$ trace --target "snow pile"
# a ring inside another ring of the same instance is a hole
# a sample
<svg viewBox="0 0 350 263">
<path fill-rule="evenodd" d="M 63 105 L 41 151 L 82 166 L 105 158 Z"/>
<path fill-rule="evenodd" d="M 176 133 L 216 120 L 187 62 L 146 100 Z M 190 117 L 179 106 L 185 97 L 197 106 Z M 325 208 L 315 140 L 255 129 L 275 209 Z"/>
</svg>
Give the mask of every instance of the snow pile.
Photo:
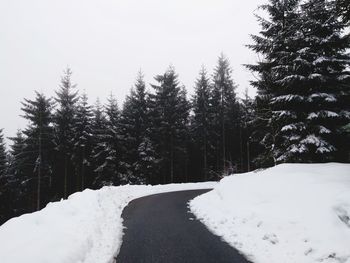
<svg viewBox="0 0 350 263">
<path fill-rule="evenodd" d="M 0 263 L 8 263 L 26 262 L 35 263 L 48 263 L 106 263 L 113 262 L 121 244 L 123 232 L 122 220 L 121 216 L 123 208 L 133 199 L 147 195 L 164 192 L 184 190 L 213 188 L 217 183 L 207 183 L 185 184 L 176 184 L 153 186 L 135 186 L 105 187 L 97 191 L 87 190 L 71 195 L 67 200 L 51 203 L 39 212 L 28 214 L 9 220 L 0 227 Z"/>
<path fill-rule="evenodd" d="M 212 232 L 220 236 L 231 245 L 238 249 L 256 263 L 296 263 L 316 262 L 333 263 L 337 262 L 350 263 L 350 164 L 328 163 L 330 164 L 282 164 L 266 170 L 230 176 L 225 178 L 210 192 L 195 198 L 190 203 L 191 210 Z"/>
</svg>

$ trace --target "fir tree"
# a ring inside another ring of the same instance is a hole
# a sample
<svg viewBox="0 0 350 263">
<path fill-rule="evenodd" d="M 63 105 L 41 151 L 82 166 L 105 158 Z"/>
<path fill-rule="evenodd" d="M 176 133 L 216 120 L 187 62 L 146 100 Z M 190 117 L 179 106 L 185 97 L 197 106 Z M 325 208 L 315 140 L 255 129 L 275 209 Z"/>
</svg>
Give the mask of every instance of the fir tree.
<svg viewBox="0 0 350 263">
<path fill-rule="evenodd" d="M 252 139 L 252 134 L 255 127 L 255 122 L 256 118 L 255 111 L 255 105 L 254 101 L 248 94 L 248 89 L 246 89 L 241 100 L 240 107 L 241 108 L 240 113 L 240 136 L 241 170 L 244 171 L 250 171 L 252 162 L 250 161 L 254 158 L 256 149 L 258 146 Z"/>
<path fill-rule="evenodd" d="M 197 80 L 195 84 L 195 94 L 193 98 L 192 105 L 194 115 L 192 119 L 191 128 L 193 136 L 196 146 L 199 150 L 199 154 L 202 160 L 200 161 L 201 171 L 202 177 L 204 181 L 208 181 L 208 156 L 211 148 L 209 136 L 210 136 L 210 125 L 211 121 L 210 114 L 210 96 L 211 94 L 209 78 L 207 77 L 207 73 L 204 67 L 202 67 Z"/>
<path fill-rule="evenodd" d="M 31 212 L 33 211 L 32 204 L 33 193 L 31 187 L 30 187 L 33 182 L 32 176 L 33 172 L 32 168 L 31 163 L 30 164 L 32 152 L 26 152 L 27 146 L 26 139 L 23 134 L 20 130 L 18 130 L 15 137 L 11 137 L 12 144 L 10 146 L 10 159 L 8 173 L 4 185 L 5 189 L 3 193 L 5 196 L 5 200 L 7 200 L 7 209 L 4 213 L 8 218 L 21 215 L 21 214 Z"/>
<path fill-rule="evenodd" d="M 257 17 L 262 29 L 259 35 L 253 35 L 252 38 L 255 44 L 247 46 L 263 56 L 263 60 L 254 65 L 248 65 L 249 69 L 258 73 L 259 75 L 257 80 L 250 83 L 257 88 L 258 94 L 256 99 L 258 119 L 256 123 L 258 130 L 255 134 L 256 138 L 264 146 L 265 150 L 258 159 L 261 165 L 269 165 L 276 162 L 281 155 L 286 152 L 287 145 L 299 136 L 294 133 L 298 130 L 303 129 L 301 119 L 295 111 L 301 110 L 298 107 L 298 96 L 291 95 L 287 88 L 291 85 L 297 86 L 299 79 L 298 75 L 291 74 L 289 78 L 284 78 L 291 73 L 292 68 L 288 63 L 297 59 L 294 55 L 299 44 L 297 35 L 300 24 L 299 15 L 297 11 L 299 0 L 289 0 L 285 1 L 277 0 L 270 0 L 268 4 L 261 7 L 268 12 L 269 16 L 268 20 L 261 17 Z M 283 134 L 282 127 L 291 124 L 296 126 L 295 132 L 290 131 L 286 134 Z"/>
<path fill-rule="evenodd" d="M 144 141 L 146 135 L 148 108 L 147 110 L 145 85 L 142 74 L 143 73 L 139 72 L 134 87 L 126 98 L 121 116 L 120 123 L 120 134 L 123 146 L 123 161 L 126 168 L 133 177 L 135 181 L 143 181 L 146 179 L 138 175 L 141 175 L 135 171 L 136 164 L 140 159 L 140 155 L 139 150 L 141 145 Z M 147 143 L 141 147 L 142 148 L 147 145 L 149 144 Z"/>
<path fill-rule="evenodd" d="M 41 93 L 36 92 L 36 98 L 33 100 L 25 99 L 23 103 L 22 110 L 24 113 L 23 117 L 29 121 L 29 126 L 22 132 L 26 135 L 25 142 L 25 147 L 21 154 L 26 162 L 31 168 L 31 172 L 29 176 L 31 179 L 35 179 L 36 184 L 35 186 L 34 181 L 30 184 L 36 196 L 36 209 L 39 210 L 44 202 L 45 204 L 50 198 L 50 193 L 52 182 L 53 142 L 52 113 L 53 104 L 51 100 L 47 98 Z M 21 137 L 17 137 L 18 142 L 20 142 L 22 138 Z"/>
<path fill-rule="evenodd" d="M 3 135 L 3 131 L 4 130 L 0 129 L 0 177 L 6 174 L 7 170 L 7 157 L 6 148 Z"/>
<path fill-rule="evenodd" d="M 88 103 L 88 96 L 84 93 L 80 98 L 76 111 L 76 115 L 74 124 L 73 128 L 74 132 L 74 145 L 72 158 L 74 163 L 76 175 L 76 189 L 83 190 L 91 184 L 91 178 L 89 181 L 91 164 L 92 140 L 92 116 L 93 118 L 92 107 Z"/>
<path fill-rule="evenodd" d="M 72 84 L 71 79 L 72 72 L 68 67 L 64 72 L 61 82 L 60 89 L 56 93 L 56 97 L 55 99 L 58 105 L 55 115 L 56 146 L 57 146 L 59 162 L 57 166 L 57 171 L 59 174 L 63 174 L 63 194 L 64 198 L 67 198 L 68 194 L 73 191 L 72 186 L 74 182 L 72 172 L 73 168 L 72 159 L 74 144 L 74 129 L 76 113 L 76 109 L 78 98 L 78 92 L 74 90 L 76 86 Z"/>
<path fill-rule="evenodd" d="M 9 187 L 8 180 L 9 180 L 7 170 L 7 157 L 5 144 L 3 135 L 3 131 L 4 130 L 0 129 L 0 212 L 1 210 L 0 217 L 0 225 L 13 215 L 12 211 L 11 210 L 11 201 L 9 191 L 12 189 Z"/>
<path fill-rule="evenodd" d="M 119 134 L 119 129 L 120 113 L 117 102 L 116 98 L 111 95 L 108 100 L 106 107 L 106 114 L 107 118 L 105 140 L 106 144 L 105 153 L 101 155 L 106 156 L 105 161 L 103 165 L 105 171 L 108 175 L 109 180 L 105 179 L 105 180 L 110 182 L 110 184 L 119 185 L 128 182 L 128 176 L 125 172 L 121 170 L 121 150 Z"/>
<path fill-rule="evenodd" d="M 153 146 L 152 142 L 148 136 L 145 136 L 142 140 L 138 148 L 138 158 L 136 162 L 135 163 L 135 173 L 138 179 L 139 184 L 140 183 L 156 183 L 156 178 L 154 178 L 154 174 L 156 170 L 157 160 L 156 154 Z"/>
<path fill-rule="evenodd" d="M 348 122 L 348 95 L 347 86 L 349 74 L 346 70 L 350 58 L 344 53 L 350 39 L 347 35 L 341 36 L 345 24 L 337 19 L 335 6 L 326 1 L 321 0 L 317 1 L 312 0 L 304 4 L 299 9 L 298 1 L 274 1 L 266 7 L 269 12 L 271 21 L 260 19 L 263 28 L 262 37 L 253 36 L 256 45 L 249 46 L 254 50 L 264 55 L 265 61 L 249 67 L 260 74 L 260 79 L 252 84 L 259 88 L 258 103 L 264 107 L 266 115 L 260 115 L 261 119 L 266 119 L 266 126 L 271 131 L 261 141 L 266 144 L 269 151 L 275 162 L 296 161 L 302 161 L 317 162 L 337 159 L 345 154 L 339 149 L 344 148 L 340 128 Z"/>
<path fill-rule="evenodd" d="M 213 160 L 214 171 L 226 174 L 234 165 L 234 163 L 238 161 L 239 155 L 237 150 L 239 147 L 239 106 L 237 101 L 235 92 L 236 86 L 232 79 L 232 71 L 227 58 L 223 54 L 218 58 L 218 63 L 213 75 L 213 83 L 210 106 L 211 105 L 210 111 L 211 117 L 211 136 L 212 140 L 211 144 L 213 145 L 214 151 L 212 155 L 217 160 Z"/>
<path fill-rule="evenodd" d="M 151 139 L 154 147 L 159 156 L 161 182 L 166 183 L 171 183 L 175 181 L 175 179 L 179 181 L 187 181 L 187 162 L 186 164 L 187 156 L 188 125 L 189 104 L 186 98 L 186 93 L 184 89 L 180 87 L 177 78 L 175 71 L 171 66 L 163 75 L 156 76 L 155 79 L 158 83 L 158 85 L 151 85 L 155 90 L 155 94 L 151 96 L 151 111 L 150 116 L 152 124 L 151 129 Z"/>
<path fill-rule="evenodd" d="M 94 106 L 93 113 L 92 127 L 93 141 L 92 160 L 94 172 L 95 173 L 93 181 L 93 186 L 96 188 L 106 185 L 112 185 L 111 179 L 106 168 L 107 162 L 106 163 L 107 153 L 107 136 L 108 138 L 107 131 L 107 120 L 101 104 L 98 98 Z"/>
<path fill-rule="evenodd" d="M 295 148 L 304 161 L 315 161 L 319 162 L 332 160 L 335 161 L 347 161 L 344 158 L 349 150 L 349 142 L 343 139 L 345 138 L 341 128 L 350 122 L 350 95 L 349 91 L 350 81 L 350 74 L 348 67 L 350 64 L 350 55 L 346 52 L 350 42 L 350 34 L 342 34 L 347 25 L 337 18 L 337 10 L 333 3 L 325 0 L 310 0 L 301 6 L 303 14 L 302 18 L 303 26 L 302 30 L 303 34 L 300 42 L 303 41 L 303 48 L 297 51 L 298 55 L 298 60 L 291 64 L 296 68 L 301 70 L 296 70 L 296 74 L 300 74 L 301 82 L 297 91 L 305 104 L 304 115 L 306 128 L 298 142 L 290 146 L 288 150 L 293 152 Z M 301 64 L 299 60 L 303 61 Z"/>
</svg>

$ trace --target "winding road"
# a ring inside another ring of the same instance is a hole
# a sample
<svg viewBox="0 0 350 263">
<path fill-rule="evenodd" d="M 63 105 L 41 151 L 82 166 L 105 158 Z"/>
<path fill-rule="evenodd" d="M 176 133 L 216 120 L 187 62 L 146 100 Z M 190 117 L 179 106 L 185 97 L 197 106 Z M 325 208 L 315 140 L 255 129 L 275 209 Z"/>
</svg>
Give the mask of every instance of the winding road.
<svg viewBox="0 0 350 263">
<path fill-rule="evenodd" d="M 191 190 L 189 191 L 184 191 L 165 193 L 153 195 L 133 200 L 124 210 L 122 216 L 124 220 L 125 232 L 122 245 L 116 260 L 117 263 L 172 263 L 191 262 L 206 263 L 212 262 L 219 263 L 250 263 L 233 248 L 216 236 L 209 232 L 203 224 L 199 220 L 194 219 L 194 215 L 190 213 L 187 205 L 188 201 L 199 195 L 210 190 Z"/>
</svg>

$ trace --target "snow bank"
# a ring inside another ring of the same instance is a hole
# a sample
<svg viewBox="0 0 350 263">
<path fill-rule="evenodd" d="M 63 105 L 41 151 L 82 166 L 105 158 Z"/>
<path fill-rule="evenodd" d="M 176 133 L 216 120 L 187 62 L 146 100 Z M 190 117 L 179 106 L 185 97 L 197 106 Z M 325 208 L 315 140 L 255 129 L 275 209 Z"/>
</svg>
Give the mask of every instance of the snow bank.
<svg viewBox="0 0 350 263">
<path fill-rule="evenodd" d="M 198 197 L 190 202 L 191 211 L 213 232 L 238 249 L 255 263 L 302 263 L 317 262 L 332 263 L 336 262 L 350 263 L 350 164 L 327 163 L 329 164 L 282 164 L 275 167 L 261 171 L 229 176 L 221 180 L 214 190 Z"/>
<path fill-rule="evenodd" d="M 123 233 L 121 213 L 124 207 L 133 199 L 147 195 L 164 192 L 184 190 L 213 188 L 217 183 L 207 183 L 185 184 L 176 184 L 153 186 L 135 186 L 105 187 L 97 191 L 89 190 L 73 194 L 66 200 L 49 204 L 41 211 L 14 218 L 8 221 L 0 227 L 0 263 L 16 263 L 20 262 L 35 263 L 107 263 L 112 262 L 120 247 Z"/>
</svg>

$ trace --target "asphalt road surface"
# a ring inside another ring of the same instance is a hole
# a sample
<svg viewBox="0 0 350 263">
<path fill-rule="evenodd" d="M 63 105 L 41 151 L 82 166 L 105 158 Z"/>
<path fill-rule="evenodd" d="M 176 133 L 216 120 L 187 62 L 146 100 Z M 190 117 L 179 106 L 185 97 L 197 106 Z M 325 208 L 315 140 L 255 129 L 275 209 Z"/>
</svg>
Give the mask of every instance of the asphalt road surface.
<svg viewBox="0 0 350 263">
<path fill-rule="evenodd" d="M 205 263 L 210 262 L 221 263 L 225 262 L 236 263 L 250 263 L 233 248 L 224 242 L 218 237 L 209 232 L 201 222 L 195 219 L 194 215 L 190 213 L 187 205 L 188 201 L 199 195 L 209 190 L 192 190 L 190 191 L 183 191 L 166 193 L 149 196 L 133 200 L 124 210 L 122 216 L 124 220 L 125 231 L 121 248 L 116 260 L 117 263 L 147 263 L 152 262 L 171 263 L 192 262 Z"/>
</svg>

